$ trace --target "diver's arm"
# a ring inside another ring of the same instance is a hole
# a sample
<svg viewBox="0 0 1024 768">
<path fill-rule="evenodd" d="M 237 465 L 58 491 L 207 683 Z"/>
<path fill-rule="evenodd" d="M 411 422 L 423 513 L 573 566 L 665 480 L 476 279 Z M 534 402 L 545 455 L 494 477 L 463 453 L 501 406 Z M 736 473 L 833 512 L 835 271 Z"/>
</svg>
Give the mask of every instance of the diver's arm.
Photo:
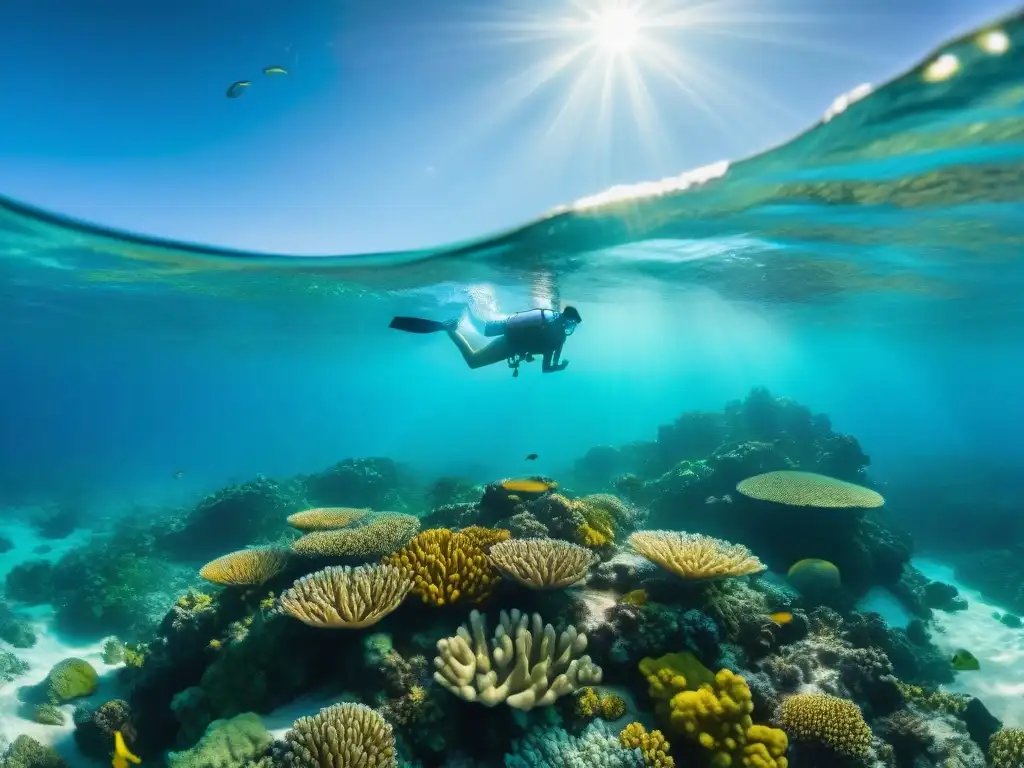
<svg viewBox="0 0 1024 768">
<path fill-rule="evenodd" d="M 565 369 L 569 361 L 560 361 L 560 357 L 562 349 L 562 344 L 554 350 L 544 353 L 542 369 L 543 373 L 557 372 Z"/>
</svg>

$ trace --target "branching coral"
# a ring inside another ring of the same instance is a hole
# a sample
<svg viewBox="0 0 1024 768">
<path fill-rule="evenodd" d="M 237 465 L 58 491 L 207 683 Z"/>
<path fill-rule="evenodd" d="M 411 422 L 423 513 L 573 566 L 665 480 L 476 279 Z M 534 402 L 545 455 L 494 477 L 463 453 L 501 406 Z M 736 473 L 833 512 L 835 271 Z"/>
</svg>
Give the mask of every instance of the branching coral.
<svg viewBox="0 0 1024 768">
<path fill-rule="evenodd" d="M 389 565 L 374 565 L 355 568 L 333 566 L 303 577 L 281 595 L 280 602 L 283 611 L 310 626 L 336 628 L 363 628 L 375 624 L 398 607 L 413 586 L 411 577 L 399 568 Z"/>
<path fill-rule="evenodd" d="M 442 528 L 424 531 L 415 536 L 408 544 L 384 561 L 410 574 L 414 583 L 413 592 L 421 596 L 424 602 L 441 606 L 463 600 L 479 602 L 486 598 L 500 577 L 491 566 L 483 549 L 475 544 L 471 537 Z"/>
<path fill-rule="evenodd" d="M 369 510 L 344 507 L 317 507 L 292 514 L 287 519 L 288 524 L 301 531 L 316 531 L 341 529 L 360 521 L 367 515 Z"/>
<path fill-rule="evenodd" d="M 631 722 L 618 734 L 621 745 L 630 749 L 640 749 L 644 762 L 645 768 L 675 768 L 674 758 L 670 755 L 670 745 L 660 730 L 647 731 L 640 722 Z"/>
<path fill-rule="evenodd" d="M 317 715 L 299 718 L 287 733 L 283 745 L 275 748 L 275 762 L 283 765 L 304 766 L 330 766 L 334 768 L 394 768 L 398 765 L 392 728 L 380 714 L 365 705 L 353 703 L 343 703 L 324 708 Z"/>
<path fill-rule="evenodd" d="M 641 531 L 630 535 L 629 542 L 638 553 L 665 569 L 685 579 L 698 580 L 734 577 L 759 573 L 766 570 L 766 566 L 744 546 L 700 534 L 685 533 L 677 531 Z"/>
<path fill-rule="evenodd" d="M 993 735 L 989 744 L 989 759 L 993 768 L 1017 768 L 1024 764 L 1024 729 L 1003 729 Z"/>
<path fill-rule="evenodd" d="M 870 749 L 872 734 L 858 706 L 851 701 L 828 695 L 793 695 L 783 701 L 779 711 L 779 721 L 786 733 L 795 740 L 823 745 L 840 755 L 854 758 L 863 757 Z"/>
<path fill-rule="evenodd" d="M 592 663 L 589 656 L 581 655 L 586 648 L 587 638 L 570 625 L 558 636 L 551 624 L 545 626 L 537 613 L 530 616 L 517 610 L 508 613 L 502 611 L 490 645 L 486 638 L 486 621 L 479 611 L 473 610 L 470 616 L 470 628 L 461 625 L 455 636 L 438 640 L 434 679 L 452 693 L 467 701 L 478 701 L 489 708 L 504 702 L 513 708 L 525 710 L 552 705 L 559 697 L 569 694 L 582 685 L 598 684 L 601 679 L 601 669 Z"/>
<path fill-rule="evenodd" d="M 802 506 L 822 508 L 875 508 L 883 506 L 884 500 L 881 495 L 870 489 L 834 478 L 814 473 L 788 470 L 783 470 L 760 474 L 746 479 L 737 484 L 736 489 L 742 494 L 754 499 L 792 506 Z"/>
<path fill-rule="evenodd" d="M 29 736 L 23 734 L 18 736 L 0 756 L 0 764 L 7 768 L 68 768 L 67 764 L 51 746 L 44 745 Z"/>
<path fill-rule="evenodd" d="M 271 548 L 250 548 L 233 552 L 209 562 L 200 569 L 199 574 L 203 579 L 215 584 L 227 586 L 255 586 L 263 584 L 280 573 L 288 563 L 288 552 Z"/>
<path fill-rule="evenodd" d="M 596 556 L 587 548 L 557 539 L 512 539 L 493 546 L 488 554 L 495 567 L 503 573 L 523 585 L 535 589 L 554 589 L 563 588 L 579 581 L 585 577 L 590 566 L 596 562 Z"/>
<path fill-rule="evenodd" d="M 714 674 L 700 663 L 691 653 L 665 655 L 658 659 L 644 658 L 638 667 L 650 684 L 649 693 L 656 702 L 656 713 L 671 726 L 672 730 L 698 743 L 712 754 L 712 766 L 745 765 L 760 768 L 787 768 L 788 762 L 784 756 L 788 747 L 787 734 L 777 729 L 753 724 L 751 716 L 753 705 L 751 691 L 744 678 L 725 668 Z"/>
<path fill-rule="evenodd" d="M 371 557 L 391 554 L 406 544 L 419 531 L 420 521 L 415 516 L 397 513 L 380 514 L 359 527 L 320 531 L 306 534 L 292 544 L 292 550 L 299 555 L 326 557 Z"/>
</svg>

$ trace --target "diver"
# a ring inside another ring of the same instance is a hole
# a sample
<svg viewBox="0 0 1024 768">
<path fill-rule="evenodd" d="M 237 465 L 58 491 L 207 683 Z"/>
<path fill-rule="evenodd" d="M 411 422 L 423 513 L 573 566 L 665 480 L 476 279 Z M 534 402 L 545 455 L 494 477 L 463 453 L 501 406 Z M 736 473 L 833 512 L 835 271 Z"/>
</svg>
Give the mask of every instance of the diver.
<svg viewBox="0 0 1024 768">
<path fill-rule="evenodd" d="M 390 324 L 391 328 L 413 333 L 430 333 L 444 330 L 459 350 L 468 366 L 473 369 L 491 365 L 505 360 L 513 371 L 513 378 L 518 376 L 520 362 L 533 362 L 536 355 L 542 355 L 542 371 L 547 374 L 564 370 L 570 361 L 561 359 L 562 349 L 566 339 L 583 319 L 573 306 L 566 306 L 560 313 L 550 309 L 533 309 L 517 313 L 500 320 L 488 321 L 484 324 L 483 337 L 494 339 L 475 349 L 461 328 L 462 317 L 443 322 L 411 317 L 394 317 Z"/>
</svg>

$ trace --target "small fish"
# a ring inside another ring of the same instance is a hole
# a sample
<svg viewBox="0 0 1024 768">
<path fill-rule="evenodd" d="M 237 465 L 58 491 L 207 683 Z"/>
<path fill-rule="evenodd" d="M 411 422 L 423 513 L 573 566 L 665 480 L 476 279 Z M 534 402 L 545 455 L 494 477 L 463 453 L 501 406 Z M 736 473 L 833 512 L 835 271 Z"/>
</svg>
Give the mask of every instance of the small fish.
<svg viewBox="0 0 1024 768">
<path fill-rule="evenodd" d="M 264 68 L 263 73 L 268 76 L 277 75 L 283 75 L 288 74 L 287 70 L 280 66 L 269 66 Z"/>
<path fill-rule="evenodd" d="M 980 663 L 976 657 L 968 651 L 964 649 L 959 649 L 952 655 L 951 662 L 953 668 L 959 671 L 978 671 L 980 668 Z"/>
<path fill-rule="evenodd" d="M 227 89 L 226 96 L 232 99 L 240 97 L 251 84 L 251 81 L 246 80 L 242 80 L 234 83 Z"/>
<path fill-rule="evenodd" d="M 538 454 L 534 453 L 533 453 L 526 455 L 525 460 L 530 461 L 537 460 L 538 458 Z"/>
<path fill-rule="evenodd" d="M 516 480 L 507 480 L 501 484 L 505 490 L 523 493 L 543 493 L 556 487 L 556 484 L 538 480 L 522 479 Z"/>
<path fill-rule="evenodd" d="M 178 470 L 173 473 L 173 477 L 176 481 L 177 480 L 181 479 L 184 475 L 185 474 L 183 470 Z"/>
<path fill-rule="evenodd" d="M 793 621 L 793 614 L 787 611 L 775 612 L 769 616 L 770 620 L 781 626 L 788 624 Z"/>
<path fill-rule="evenodd" d="M 127 768 L 129 762 L 136 764 L 141 764 L 141 759 L 128 750 L 123 737 L 121 731 L 114 731 L 114 753 L 112 761 L 113 768 Z"/>
</svg>

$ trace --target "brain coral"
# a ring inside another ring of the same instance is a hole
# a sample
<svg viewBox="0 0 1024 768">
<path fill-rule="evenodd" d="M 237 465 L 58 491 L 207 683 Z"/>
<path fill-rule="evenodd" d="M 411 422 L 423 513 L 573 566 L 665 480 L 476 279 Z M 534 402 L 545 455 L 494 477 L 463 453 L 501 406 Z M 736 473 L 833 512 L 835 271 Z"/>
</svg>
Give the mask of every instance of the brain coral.
<svg viewBox="0 0 1024 768">
<path fill-rule="evenodd" d="M 68 658 L 55 665 L 51 670 L 45 682 L 47 697 L 51 703 L 58 704 L 77 698 L 90 695 L 96 690 L 98 676 L 94 668 L 88 662 L 78 658 Z"/>
<path fill-rule="evenodd" d="M 857 758 L 867 755 L 871 744 L 872 734 L 858 706 L 849 700 L 827 695 L 798 695 L 787 697 L 780 706 L 779 719 L 784 730 L 795 741 L 813 742 L 827 746 L 840 755 Z"/>
<path fill-rule="evenodd" d="M 411 576 L 399 568 L 387 564 L 361 566 L 357 568 L 332 566 L 303 577 L 281 595 L 280 599 L 282 611 L 311 626 L 330 628 L 363 628 L 374 624 L 399 607 L 413 585 Z"/>
<path fill-rule="evenodd" d="M 629 542 L 639 554 L 667 570 L 685 579 L 700 580 L 734 577 L 763 572 L 767 567 L 744 546 L 732 543 L 701 534 L 687 533 L 676 531 L 640 531 L 630 535 Z"/>
<path fill-rule="evenodd" d="M 216 584 L 228 586 L 254 586 L 263 584 L 281 572 L 288 563 L 288 552 L 269 548 L 251 548 L 233 552 L 209 562 L 200 569 L 199 575 L 206 580 Z"/>
<path fill-rule="evenodd" d="M 371 557 L 390 554 L 406 544 L 419 531 L 420 521 L 415 516 L 398 513 L 386 513 L 375 517 L 364 525 L 352 528 L 318 531 L 306 534 L 292 544 L 292 549 L 295 553 L 308 556 L 331 557 Z"/>
<path fill-rule="evenodd" d="M 324 708 L 317 715 L 297 719 L 285 736 L 283 746 L 275 749 L 278 764 L 306 768 L 398 768 L 392 728 L 379 713 L 362 704 L 344 703 Z"/>
<path fill-rule="evenodd" d="M 287 517 L 288 524 L 301 531 L 312 531 L 331 530 L 344 528 L 363 519 L 367 514 L 369 510 L 344 507 L 318 507 L 295 513 Z"/>
<path fill-rule="evenodd" d="M 884 504 L 884 498 L 873 490 L 844 481 L 818 474 L 807 472 L 784 470 L 765 473 L 748 478 L 737 484 L 737 491 L 750 498 L 792 506 L 802 506 L 824 508 L 877 508 Z"/>
<path fill-rule="evenodd" d="M 535 589 L 558 589 L 574 584 L 585 577 L 589 569 L 598 559 L 589 549 L 563 540 L 543 538 L 528 539 L 512 539 L 493 545 L 488 554 L 493 565 L 503 573 L 523 585 Z"/>
<path fill-rule="evenodd" d="M 424 602 L 441 606 L 463 599 L 479 602 L 488 596 L 493 586 L 501 579 L 491 566 L 484 551 L 468 536 L 443 528 L 424 531 L 415 536 L 408 544 L 385 561 L 410 573 L 414 581 L 413 592 L 421 596 Z"/>
</svg>

